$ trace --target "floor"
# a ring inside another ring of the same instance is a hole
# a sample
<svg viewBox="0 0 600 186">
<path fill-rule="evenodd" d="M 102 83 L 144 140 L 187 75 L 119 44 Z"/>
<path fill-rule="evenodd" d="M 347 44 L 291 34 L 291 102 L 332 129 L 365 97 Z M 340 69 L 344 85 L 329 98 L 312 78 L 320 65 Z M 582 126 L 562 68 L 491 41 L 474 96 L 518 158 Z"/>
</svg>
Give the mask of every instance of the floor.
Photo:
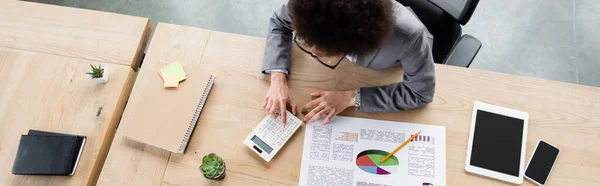
<svg viewBox="0 0 600 186">
<path fill-rule="evenodd" d="M 600 17 L 600 0 L 481 0 L 471 20 L 464 28 L 463 33 L 473 35 L 482 41 L 483 46 L 470 68 L 487 70 L 592 86 L 600 87 Z M 267 32 L 268 19 L 278 7 L 288 0 L 129 0 L 28 0 L 38 2 L 139 16 L 149 17 L 153 23 L 162 22 L 184 25 L 220 31 L 261 37 L 265 37 Z"/>
</svg>

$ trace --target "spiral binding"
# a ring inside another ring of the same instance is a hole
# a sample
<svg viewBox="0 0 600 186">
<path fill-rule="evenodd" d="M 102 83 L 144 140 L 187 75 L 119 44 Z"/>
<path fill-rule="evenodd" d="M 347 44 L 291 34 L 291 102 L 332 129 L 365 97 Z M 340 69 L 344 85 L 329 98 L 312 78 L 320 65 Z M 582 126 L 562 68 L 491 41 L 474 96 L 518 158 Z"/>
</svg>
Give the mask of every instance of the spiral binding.
<svg viewBox="0 0 600 186">
<path fill-rule="evenodd" d="M 184 152 L 184 151 L 187 146 L 192 133 L 196 125 L 204 105 L 215 80 L 215 76 L 211 75 L 204 92 L 198 105 L 194 115 L 188 128 L 185 136 L 180 146 L 179 150 L 180 152 Z"/>
</svg>

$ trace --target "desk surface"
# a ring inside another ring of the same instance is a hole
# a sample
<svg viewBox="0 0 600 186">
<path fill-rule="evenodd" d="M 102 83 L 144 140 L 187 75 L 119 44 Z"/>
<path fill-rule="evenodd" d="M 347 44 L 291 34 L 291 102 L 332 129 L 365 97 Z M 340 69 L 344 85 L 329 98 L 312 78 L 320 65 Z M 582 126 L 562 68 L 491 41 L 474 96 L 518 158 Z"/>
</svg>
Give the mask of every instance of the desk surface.
<svg viewBox="0 0 600 186">
<path fill-rule="evenodd" d="M 0 10 L 0 47 L 10 48 L 84 59 L 93 61 L 131 66 L 136 70 L 150 34 L 152 25 L 148 18 L 137 17 L 97 11 L 18 1 L 3 1 Z"/>
<path fill-rule="evenodd" d="M 108 84 L 98 84 L 91 81 L 89 75 L 85 74 L 90 69 L 89 65 L 98 63 L 80 59 L 6 48 L 0 47 L 0 166 L 0 185 L 91 185 L 96 181 L 110 145 L 127 97 L 131 89 L 135 74 L 133 70 L 128 66 L 106 63 L 101 64 L 110 70 Z M 11 171 L 17 150 L 21 134 L 26 134 L 29 129 L 33 129 L 74 134 L 88 136 L 78 167 L 74 176 L 24 176 L 12 175 Z"/>
<path fill-rule="evenodd" d="M 99 175 L 135 78 L 135 73 L 133 67 L 137 67 L 151 29 L 149 19 L 110 13 L 17 1 L 3 1 L 0 10 L 0 166 L 0 185 L 94 185 Z M 26 134 L 29 129 L 34 129 L 88 136 L 75 176 L 18 176 L 10 174 L 21 134 Z M 90 71 L 90 64 L 96 65 L 100 64 L 108 69 L 109 79 L 108 84 L 99 84 L 92 82 L 86 72 Z"/>
<path fill-rule="evenodd" d="M 98 185 L 210 185 L 215 183 L 225 185 L 296 185 L 300 175 L 301 154 L 305 127 L 301 127 L 271 162 L 266 163 L 243 144 L 243 140 L 265 115 L 261 107 L 264 96 L 269 86 L 268 78 L 260 73 L 261 64 L 265 43 L 264 39 L 167 24 L 159 24 L 155 33 L 138 80 L 146 73 L 155 73 L 159 60 L 181 60 L 185 69 L 191 73 L 199 68 L 209 69 L 217 78 L 185 154 L 172 154 L 153 147 L 123 139 L 117 132 L 99 180 Z M 549 181 L 550 185 L 596 185 L 600 184 L 600 137 L 600 89 L 596 88 L 478 70 L 436 65 L 437 83 L 434 102 L 425 107 L 404 112 L 364 114 L 348 109 L 340 115 L 367 118 L 428 124 L 445 126 L 447 130 L 447 185 L 506 185 L 501 182 L 468 174 L 464 170 L 472 107 L 475 100 L 525 111 L 530 114 L 529 130 L 527 148 L 527 161 L 537 141 L 543 139 L 561 148 L 562 152 Z M 309 102 L 311 92 L 319 90 L 346 90 L 364 86 L 377 86 L 401 80 L 402 70 L 398 68 L 381 71 L 373 71 L 345 61 L 333 71 L 318 64 L 309 56 L 294 47 L 292 69 L 288 82 L 298 106 Z M 222 156 L 227 163 L 227 177 L 221 182 L 214 182 L 203 178 L 198 168 L 201 163 L 202 156 L 212 152 Z M 132 98 L 140 91 L 134 87 Z M 524 185 L 533 185 L 525 180 Z"/>
</svg>

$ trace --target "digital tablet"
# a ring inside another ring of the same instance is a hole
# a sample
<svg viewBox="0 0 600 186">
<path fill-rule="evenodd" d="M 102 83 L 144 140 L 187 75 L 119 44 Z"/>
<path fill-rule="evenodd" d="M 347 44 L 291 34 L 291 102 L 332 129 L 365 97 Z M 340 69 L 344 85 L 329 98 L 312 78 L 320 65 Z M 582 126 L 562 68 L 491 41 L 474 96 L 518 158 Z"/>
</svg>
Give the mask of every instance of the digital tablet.
<svg viewBox="0 0 600 186">
<path fill-rule="evenodd" d="M 481 175 L 516 184 L 521 184 L 523 181 L 528 121 L 528 113 L 479 102 L 475 102 L 473 109 L 465 168 L 467 172 Z"/>
</svg>

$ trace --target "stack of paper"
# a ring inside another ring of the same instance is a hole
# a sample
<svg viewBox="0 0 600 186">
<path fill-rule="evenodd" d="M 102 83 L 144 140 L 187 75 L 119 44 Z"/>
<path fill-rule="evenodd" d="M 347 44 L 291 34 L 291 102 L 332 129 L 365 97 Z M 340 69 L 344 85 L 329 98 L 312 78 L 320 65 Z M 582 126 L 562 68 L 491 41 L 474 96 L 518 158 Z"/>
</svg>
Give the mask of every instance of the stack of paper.
<svg viewBox="0 0 600 186">
<path fill-rule="evenodd" d="M 427 186 L 431 185 L 438 186 L 446 186 L 446 128 L 442 126 L 427 125 L 368 119 L 337 116 L 328 124 L 323 126 L 319 124 L 323 119 L 306 124 L 299 181 L 299 185 L 394 185 Z M 384 162 L 380 161 L 417 131 L 422 131 L 418 136 Z"/>
<path fill-rule="evenodd" d="M 178 87 L 179 83 L 180 82 L 186 79 L 187 76 L 183 69 L 182 64 L 178 61 L 176 61 L 172 63 L 161 69 L 158 73 L 164 81 L 164 87 L 170 88 L 177 87 Z"/>
</svg>

